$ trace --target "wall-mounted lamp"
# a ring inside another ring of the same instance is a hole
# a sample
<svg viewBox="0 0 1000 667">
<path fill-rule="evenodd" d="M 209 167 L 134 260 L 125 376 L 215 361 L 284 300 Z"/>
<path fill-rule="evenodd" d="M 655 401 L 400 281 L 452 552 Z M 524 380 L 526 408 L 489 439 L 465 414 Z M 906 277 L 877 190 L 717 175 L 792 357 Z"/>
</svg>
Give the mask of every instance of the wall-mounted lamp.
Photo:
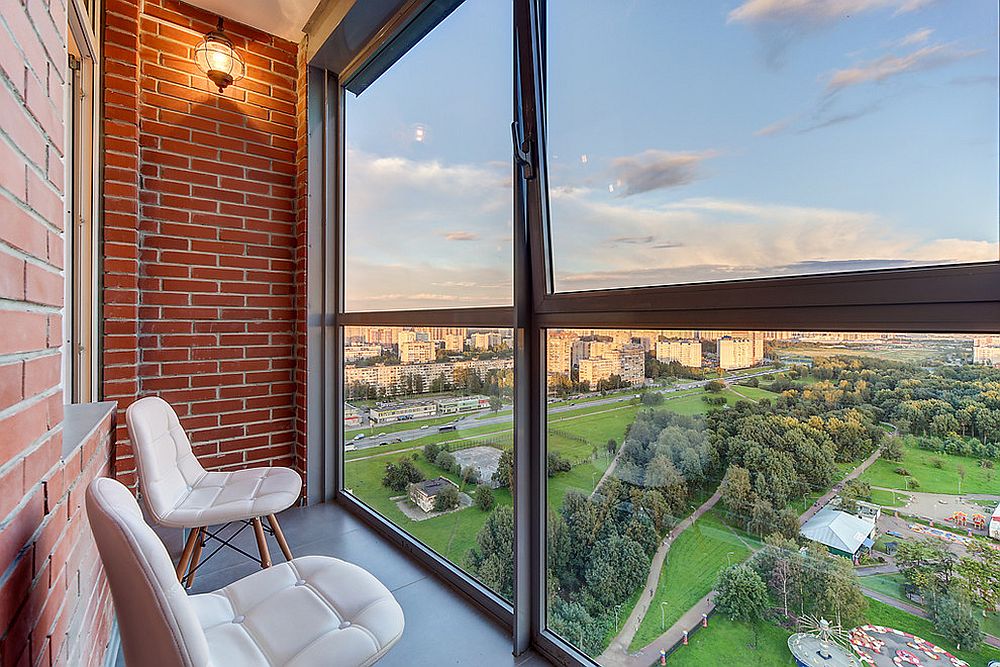
<svg viewBox="0 0 1000 667">
<path fill-rule="evenodd" d="M 219 89 L 220 94 L 225 88 L 242 78 L 245 74 L 246 70 L 245 62 L 234 47 L 232 41 L 223 30 L 223 20 L 220 16 L 216 30 L 208 33 L 195 49 L 195 60 L 198 66 Z"/>
</svg>

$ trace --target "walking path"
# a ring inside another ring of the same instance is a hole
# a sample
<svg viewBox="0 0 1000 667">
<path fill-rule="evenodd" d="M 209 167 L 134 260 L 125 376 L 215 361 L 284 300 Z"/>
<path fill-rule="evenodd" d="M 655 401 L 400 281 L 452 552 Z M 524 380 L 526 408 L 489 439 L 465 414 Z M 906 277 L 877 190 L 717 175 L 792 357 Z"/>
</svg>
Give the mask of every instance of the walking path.
<svg viewBox="0 0 1000 667">
<path fill-rule="evenodd" d="M 881 448 L 874 451 L 870 456 L 850 473 L 837 483 L 800 516 L 799 521 L 800 525 L 802 525 L 817 513 L 834 497 L 841 491 L 847 482 L 858 477 L 880 457 L 881 453 Z"/>
<path fill-rule="evenodd" d="M 645 586 L 639 600 L 618 634 L 597 660 L 606 667 L 647 667 L 651 662 L 651 658 L 643 658 L 643 650 L 636 654 L 628 654 L 628 648 L 643 618 L 647 612 L 656 590 L 664 561 L 671 545 L 681 533 L 708 511 L 714 507 L 721 497 L 721 491 L 717 490 L 709 499 L 671 530 L 669 535 L 660 545 L 653 557 Z M 697 603 L 663 635 L 654 642 L 658 645 L 662 645 L 664 638 L 670 638 L 677 632 L 673 643 L 680 640 L 683 630 L 690 628 L 700 619 L 702 613 L 707 613 L 711 608 L 710 593 Z M 689 622 L 689 616 L 695 620 Z"/>
</svg>

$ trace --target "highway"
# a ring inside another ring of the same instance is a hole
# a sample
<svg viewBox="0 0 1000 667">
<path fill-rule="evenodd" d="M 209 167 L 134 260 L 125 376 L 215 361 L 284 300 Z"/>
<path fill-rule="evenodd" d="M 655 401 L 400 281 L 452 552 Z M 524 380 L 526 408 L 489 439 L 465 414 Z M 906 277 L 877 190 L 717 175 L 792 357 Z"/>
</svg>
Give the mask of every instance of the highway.
<svg viewBox="0 0 1000 667">
<path fill-rule="evenodd" d="M 384 436 L 367 436 L 363 439 L 349 441 L 358 451 L 377 447 L 382 445 L 399 441 L 406 442 L 437 433 L 441 425 L 431 425 L 421 428 L 420 421 L 416 420 L 412 429 L 390 433 Z M 547 410 L 550 414 L 631 401 L 635 398 L 636 392 L 628 392 L 595 399 L 590 398 L 599 395 L 599 391 L 588 394 L 582 394 L 578 400 L 552 407 Z M 467 413 L 447 425 L 455 425 L 455 432 L 493 425 L 510 424 L 513 416 L 509 414 L 485 418 L 477 418 L 489 413 L 488 409 L 475 412 Z M 667 388 L 646 390 L 667 395 L 699 388 L 714 380 L 714 379 L 690 381 Z M 787 370 L 783 368 L 779 369 L 766 368 L 724 378 L 727 384 L 735 383 L 754 377 L 764 376 Z M 375 425 L 372 430 L 377 430 L 380 425 Z"/>
</svg>

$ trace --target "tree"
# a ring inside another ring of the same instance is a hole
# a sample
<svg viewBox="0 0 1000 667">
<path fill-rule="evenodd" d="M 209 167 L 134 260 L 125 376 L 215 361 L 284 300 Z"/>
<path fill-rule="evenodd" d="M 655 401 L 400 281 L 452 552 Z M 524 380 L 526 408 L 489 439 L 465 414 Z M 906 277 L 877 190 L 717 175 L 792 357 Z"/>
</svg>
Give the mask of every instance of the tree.
<svg viewBox="0 0 1000 667">
<path fill-rule="evenodd" d="M 514 484 L 514 464 L 513 451 L 510 449 L 505 449 L 502 453 L 498 462 L 498 466 L 492 477 L 492 481 L 502 486 L 505 486 L 513 490 Z"/>
<path fill-rule="evenodd" d="M 901 461 L 904 451 L 899 437 L 891 436 L 886 439 L 882 449 L 882 457 L 891 461 Z"/>
<path fill-rule="evenodd" d="M 664 402 L 664 397 L 659 391 L 648 391 L 643 394 L 641 400 L 641 405 L 649 407 L 654 407 L 660 405 Z"/>
<path fill-rule="evenodd" d="M 944 543 L 935 539 L 928 538 L 918 541 L 900 541 L 895 557 L 897 566 L 906 579 L 924 594 L 928 595 L 949 590 L 955 571 L 957 557 Z"/>
<path fill-rule="evenodd" d="M 434 510 L 439 512 L 453 509 L 459 507 L 460 498 L 458 489 L 450 484 L 448 484 L 436 495 L 434 505 Z"/>
<path fill-rule="evenodd" d="M 390 462 L 385 465 L 385 473 L 382 479 L 382 485 L 398 493 L 402 493 L 406 489 L 409 484 L 419 482 L 425 479 L 422 472 L 414 466 L 413 462 L 409 459 L 404 458 L 394 463 Z"/>
<path fill-rule="evenodd" d="M 571 471 L 572 466 L 570 461 L 555 451 L 549 451 L 547 454 L 547 477 L 553 477 L 559 473 Z"/>
<path fill-rule="evenodd" d="M 500 505 L 489 516 L 476 538 L 476 545 L 468 551 L 467 564 L 468 571 L 494 591 L 506 599 L 513 599 L 513 546 L 514 524 L 513 508 L 508 505 Z"/>
<path fill-rule="evenodd" d="M 609 455 L 610 456 L 614 456 L 618 450 L 618 446 L 616 441 L 613 437 L 607 441 L 606 445 L 606 449 Z"/>
<path fill-rule="evenodd" d="M 738 466 L 732 465 L 728 468 L 721 485 L 721 500 L 731 513 L 745 522 L 749 516 L 750 510 L 754 502 L 754 496 L 751 486 L 749 471 L 745 468 Z"/>
<path fill-rule="evenodd" d="M 438 444 L 434 443 L 429 443 L 424 446 L 423 451 L 425 458 L 428 462 L 434 462 L 438 454 L 442 449 Z"/>
<path fill-rule="evenodd" d="M 983 601 L 983 615 L 989 610 L 996 610 L 1000 605 L 1000 550 L 995 549 L 975 539 L 967 544 L 967 554 L 960 559 L 956 569 L 960 579 L 960 585 L 970 599 L 977 599 Z"/>
<path fill-rule="evenodd" d="M 472 466 L 467 466 L 462 469 L 461 476 L 464 483 L 469 484 L 477 484 L 479 481 L 479 474 L 477 469 Z"/>
<path fill-rule="evenodd" d="M 704 390 L 708 392 L 717 393 L 723 390 L 725 387 L 724 383 L 717 380 L 713 380 L 708 382 L 704 386 Z"/>
<path fill-rule="evenodd" d="M 758 573 L 746 563 L 739 563 L 723 570 L 718 577 L 715 587 L 716 592 L 715 603 L 718 609 L 729 616 L 733 620 L 749 621 L 759 618 L 768 607 L 768 592 L 766 586 Z"/>
<path fill-rule="evenodd" d="M 962 596 L 956 596 L 949 593 L 937 593 L 929 597 L 927 606 L 936 630 L 944 636 L 955 643 L 959 650 L 974 650 L 982 640 L 982 633 L 971 604 Z"/>
<path fill-rule="evenodd" d="M 454 466 L 456 461 L 453 455 L 447 451 L 441 450 L 443 451 L 439 451 L 433 462 L 437 466 L 442 469 L 450 472 Z"/>
<path fill-rule="evenodd" d="M 482 511 L 487 512 L 491 510 L 495 504 L 495 498 L 493 490 L 491 487 L 485 484 L 481 484 L 476 489 L 474 497 L 474 501 L 477 507 Z"/>
<path fill-rule="evenodd" d="M 503 400 L 498 396 L 492 396 L 489 400 L 489 408 L 494 414 L 500 411 L 503 406 Z"/>
</svg>

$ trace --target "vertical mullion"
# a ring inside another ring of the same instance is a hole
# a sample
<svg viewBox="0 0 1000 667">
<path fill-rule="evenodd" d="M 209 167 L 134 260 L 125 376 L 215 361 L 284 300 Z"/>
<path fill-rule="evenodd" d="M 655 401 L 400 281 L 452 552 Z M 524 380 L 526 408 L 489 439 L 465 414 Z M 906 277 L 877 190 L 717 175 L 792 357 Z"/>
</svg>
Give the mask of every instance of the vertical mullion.
<svg viewBox="0 0 1000 667">
<path fill-rule="evenodd" d="M 330 499 L 336 498 L 343 488 L 344 479 L 343 420 L 343 381 L 344 373 L 342 328 L 339 323 L 339 316 L 344 310 L 344 241 L 346 221 L 345 210 L 345 185 L 344 114 L 345 106 L 344 93 L 337 77 L 332 73 L 327 74 L 327 83 L 329 111 L 327 119 L 331 124 L 330 141 L 332 145 L 333 165 L 327 186 L 333 194 L 331 203 L 333 224 L 329 226 L 326 250 L 330 259 L 327 264 L 325 317 L 322 325 L 327 332 L 326 340 L 328 364 L 323 373 L 329 378 L 329 395 L 333 402 L 333 406 L 327 406 L 326 414 L 331 416 L 330 440 L 332 455 L 326 465 L 325 484 L 325 498 Z"/>
<path fill-rule="evenodd" d="M 545 628 L 545 480 L 543 334 L 537 324 L 536 310 L 552 287 L 545 222 L 546 203 L 541 74 L 540 37 L 538 26 L 538 7 L 535 0 L 516 0 L 514 7 L 514 71 L 514 116 L 522 133 L 520 139 L 529 145 L 531 178 L 525 178 L 525 171 L 515 166 L 514 252 L 515 380 L 514 426 L 515 430 L 515 520 L 514 553 L 515 591 L 514 654 L 518 655 L 534 644 Z"/>
</svg>

